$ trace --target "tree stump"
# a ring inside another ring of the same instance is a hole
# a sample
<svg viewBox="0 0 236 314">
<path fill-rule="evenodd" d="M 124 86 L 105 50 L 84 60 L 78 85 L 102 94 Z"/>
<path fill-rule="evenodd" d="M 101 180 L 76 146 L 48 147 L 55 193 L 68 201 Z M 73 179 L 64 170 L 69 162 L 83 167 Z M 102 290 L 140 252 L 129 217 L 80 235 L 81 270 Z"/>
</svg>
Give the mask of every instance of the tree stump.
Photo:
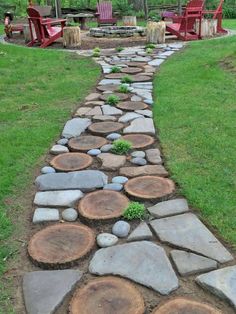
<svg viewBox="0 0 236 314">
<path fill-rule="evenodd" d="M 122 21 L 123 19 L 123 25 L 126 26 L 135 26 L 137 25 L 137 21 L 136 16 L 123 16 Z"/>
<path fill-rule="evenodd" d="M 217 33 L 217 20 L 215 19 L 202 19 L 201 24 L 201 35 L 203 38 L 206 37 L 212 37 L 216 35 Z M 199 20 L 196 20 L 195 27 L 197 33 L 199 33 Z"/>
<path fill-rule="evenodd" d="M 161 22 L 148 22 L 147 27 L 147 42 L 149 43 L 160 44 L 165 43 L 165 36 L 166 26 L 164 21 L 159 21 Z"/>
<path fill-rule="evenodd" d="M 81 42 L 80 27 L 76 26 L 74 27 L 64 27 L 63 32 L 63 46 L 69 48 L 75 48 L 81 46 Z"/>
<path fill-rule="evenodd" d="M 29 24 L 24 24 L 23 26 L 23 30 L 24 38 L 26 43 L 30 42 L 32 40 L 31 37 L 30 31 Z M 36 38 L 35 30 L 34 27 L 32 27 L 33 37 Z"/>
</svg>

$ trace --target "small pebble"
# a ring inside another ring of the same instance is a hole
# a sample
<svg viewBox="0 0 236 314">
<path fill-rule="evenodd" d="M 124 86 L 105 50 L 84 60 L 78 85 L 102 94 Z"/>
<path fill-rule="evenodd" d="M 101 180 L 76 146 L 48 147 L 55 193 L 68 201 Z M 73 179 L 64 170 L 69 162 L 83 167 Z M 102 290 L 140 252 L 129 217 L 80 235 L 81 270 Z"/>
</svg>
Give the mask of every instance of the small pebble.
<svg viewBox="0 0 236 314">
<path fill-rule="evenodd" d="M 54 155 L 58 155 L 60 154 L 69 152 L 69 149 L 66 147 L 62 145 L 55 145 L 50 149 L 50 153 Z"/>
<path fill-rule="evenodd" d="M 104 185 L 103 189 L 106 190 L 121 191 L 123 189 L 123 185 L 118 183 L 112 183 Z"/>
<path fill-rule="evenodd" d="M 134 157 L 144 158 L 145 156 L 145 152 L 141 151 L 135 151 L 131 153 L 131 156 Z"/>
<path fill-rule="evenodd" d="M 143 158 L 136 157 L 136 158 L 131 159 L 130 162 L 137 165 L 143 166 L 147 164 L 147 161 Z"/>
<path fill-rule="evenodd" d="M 127 237 L 130 231 L 130 227 L 129 223 L 128 223 L 125 221 L 119 220 L 121 221 L 117 221 L 113 226 L 112 229 L 112 233 L 118 237 L 123 238 L 123 237 Z"/>
<path fill-rule="evenodd" d="M 92 149 L 90 150 L 86 153 L 92 156 L 96 156 L 100 154 L 101 154 L 101 150 L 99 149 Z"/>
<path fill-rule="evenodd" d="M 46 166 L 42 168 L 41 171 L 42 174 L 55 173 L 56 171 L 53 167 L 47 166 Z"/>
<path fill-rule="evenodd" d="M 108 137 L 105 137 L 109 140 L 113 140 L 111 141 L 119 139 L 121 136 L 121 134 L 117 133 L 112 133 L 106 136 Z"/>
<path fill-rule="evenodd" d="M 118 241 L 117 235 L 116 237 L 115 235 L 108 233 L 102 233 L 97 236 L 97 242 L 98 246 L 103 248 L 108 247 L 115 245 Z"/>
<path fill-rule="evenodd" d="M 78 212 L 73 208 L 69 208 L 65 209 L 62 213 L 62 217 L 65 221 L 69 221 L 70 222 L 75 221 L 78 217 Z"/>
<path fill-rule="evenodd" d="M 108 144 L 104 145 L 100 148 L 101 152 L 106 152 L 110 151 L 113 145 L 111 144 Z"/>
<path fill-rule="evenodd" d="M 128 178 L 124 176 L 117 176 L 112 178 L 112 183 L 114 183 L 125 184 L 128 180 Z"/>
<path fill-rule="evenodd" d="M 59 140 L 58 139 L 57 144 L 62 145 L 66 145 L 68 143 L 68 139 L 64 138 L 63 138 Z"/>
</svg>

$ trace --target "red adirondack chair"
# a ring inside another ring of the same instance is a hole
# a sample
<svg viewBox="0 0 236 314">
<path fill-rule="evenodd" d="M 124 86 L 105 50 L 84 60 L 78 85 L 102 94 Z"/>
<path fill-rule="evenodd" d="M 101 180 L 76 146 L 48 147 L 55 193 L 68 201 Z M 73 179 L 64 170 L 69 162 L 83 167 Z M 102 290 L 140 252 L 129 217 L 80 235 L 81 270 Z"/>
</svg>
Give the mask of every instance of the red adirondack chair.
<svg viewBox="0 0 236 314">
<path fill-rule="evenodd" d="M 105 25 L 116 25 L 117 23 L 117 19 L 112 17 L 112 3 L 107 1 L 108 2 L 102 2 L 97 4 L 97 11 L 95 14 L 97 17 L 98 26 Z"/>
<path fill-rule="evenodd" d="M 174 23 L 166 25 L 166 30 L 172 34 L 177 36 L 180 39 L 186 41 L 201 39 L 201 21 L 203 12 L 204 0 L 190 0 L 187 4 L 184 14 L 181 16 L 174 17 Z M 199 20 L 199 31 L 200 32 L 196 33 L 195 28 L 195 24 L 196 20 Z"/>
<path fill-rule="evenodd" d="M 65 25 L 66 21 L 65 19 L 58 19 L 44 18 L 40 15 L 39 11 L 32 7 L 28 7 L 27 11 L 28 15 L 29 26 L 30 30 L 31 40 L 28 46 L 32 46 L 36 43 L 40 43 L 40 48 L 45 48 L 63 35 L 63 29 Z M 33 27 L 36 35 L 36 39 L 34 36 Z M 57 25 L 60 24 L 60 26 L 51 26 L 53 25 Z"/>
<path fill-rule="evenodd" d="M 220 0 L 220 2 L 218 6 L 215 10 L 205 10 L 204 9 L 203 14 L 210 14 L 214 15 L 212 17 L 213 19 L 217 19 L 217 33 L 227 33 L 227 31 L 226 30 L 222 28 L 222 22 L 223 10 L 223 6 L 224 0 Z"/>
</svg>

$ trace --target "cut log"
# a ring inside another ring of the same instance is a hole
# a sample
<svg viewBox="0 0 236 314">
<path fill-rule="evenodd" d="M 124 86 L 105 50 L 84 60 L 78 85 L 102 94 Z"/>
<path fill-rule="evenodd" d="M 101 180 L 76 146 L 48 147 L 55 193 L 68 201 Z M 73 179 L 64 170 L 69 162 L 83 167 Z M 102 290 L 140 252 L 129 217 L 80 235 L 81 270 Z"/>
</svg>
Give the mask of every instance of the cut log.
<svg viewBox="0 0 236 314">
<path fill-rule="evenodd" d="M 129 281 L 115 277 L 109 276 L 96 279 L 89 282 L 83 287 L 78 289 L 75 293 L 71 301 L 69 309 L 69 314 L 91 314 L 95 313 L 100 314 L 106 314 L 110 313 L 115 314 L 144 314 L 145 308 L 144 301 L 140 293 Z"/>
<path fill-rule="evenodd" d="M 63 46 L 69 48 L 75 48 L 80 46 L 81 44 L 81 38 L 80 31 L 80 27 L 76 26 L 74 27 L 64 27 L 63 30 Z"/>
<path fill-rule="evenodd" d="M 124 128 L 124 124 L 116 122 L 112 122 L 108 121 L 106 122 L 97 122 L 90 125 L 88 129 L 89 129 L 89 131 L 95 134 L 100 134 L 105 135 L 114 132 L 116 132 Z"/>
<path fill-rule="evenodd" d="M 202 19 L 201 24 L 201 35 L 203 38 L 206 37 L 212 37 L 216 35 L 217 33 L 217 20 L 215 19 Z M 197 34 L 198 32 L 199 34 L 199 20 L 196 20 L 195 26 Z"/>
<path fill-rule="evenodd" d="M 92 149 L 96 149 L 101 147 L 106 144 L 107 144 L 107 140 L 102 137 L 96 136 L 81 136 L 78 138 L 73 138 L 69 140 L 68 144 L 69 148 L 73 151 L 87 151 Z"/>
<path fill-rule="evenodd" d="M 123 139 L 132 143 L 132 149 L 137 149 L 146 148 L 150 146 L 154 143 L 154 138 L 148 135 L 142 134 L 130 134 L 122 136 L 122 140 Z"/>
<path fill-rule="evenodd" d="M 54 168 L 60 171 L 66 171 L 64 172 L 71 171 L 76 171 L 84 169 L 88 167 L 92 164 L 93 160 L 94 159 L 90 156 L 86 154 L 82 153 L 65 153 L 57 156 L 51 160 L 50 165 Z"/>
<path fill-rule="evenodd" d="M 123 25 L 126 26 L 137 26 L 137 20 L 136 16 L 123 16 L 122 21 L 123 21 Z"/>
<path fill-rule="evenodd" d="M 148 105 L 142 102 L 136 101 L 124 101 L 126 102 L 121 102 L 117 104 L 117 107 L 120 109 L 129 111 L 142 110 L 148 108 Z"/>
<path fill-rule="evenodd" d="M 165 37 L 166 25 L 164 21 L 156 22 L 151 22 L 151 21 L 147 23 L 147 42 L 149 43 L 160 44 L 165 43 Z"/>
</svg>

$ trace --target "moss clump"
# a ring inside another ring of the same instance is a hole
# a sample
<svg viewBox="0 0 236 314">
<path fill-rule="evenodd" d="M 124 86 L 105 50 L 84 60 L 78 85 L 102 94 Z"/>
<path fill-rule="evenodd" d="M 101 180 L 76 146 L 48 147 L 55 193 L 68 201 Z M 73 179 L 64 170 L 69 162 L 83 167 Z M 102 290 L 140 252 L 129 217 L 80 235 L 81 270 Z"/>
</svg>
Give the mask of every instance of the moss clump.
<svg viewBox="0 0 236 314">
<path fill-rule="evenodd" d="M 128 220 L 139 219 L 143 219 L 145 216 L 146 212 L 144 204 L 142 204 L 138 202 L 130 202 L 128 206 L 124 211 L 122 216 Z"/>
</svg>

